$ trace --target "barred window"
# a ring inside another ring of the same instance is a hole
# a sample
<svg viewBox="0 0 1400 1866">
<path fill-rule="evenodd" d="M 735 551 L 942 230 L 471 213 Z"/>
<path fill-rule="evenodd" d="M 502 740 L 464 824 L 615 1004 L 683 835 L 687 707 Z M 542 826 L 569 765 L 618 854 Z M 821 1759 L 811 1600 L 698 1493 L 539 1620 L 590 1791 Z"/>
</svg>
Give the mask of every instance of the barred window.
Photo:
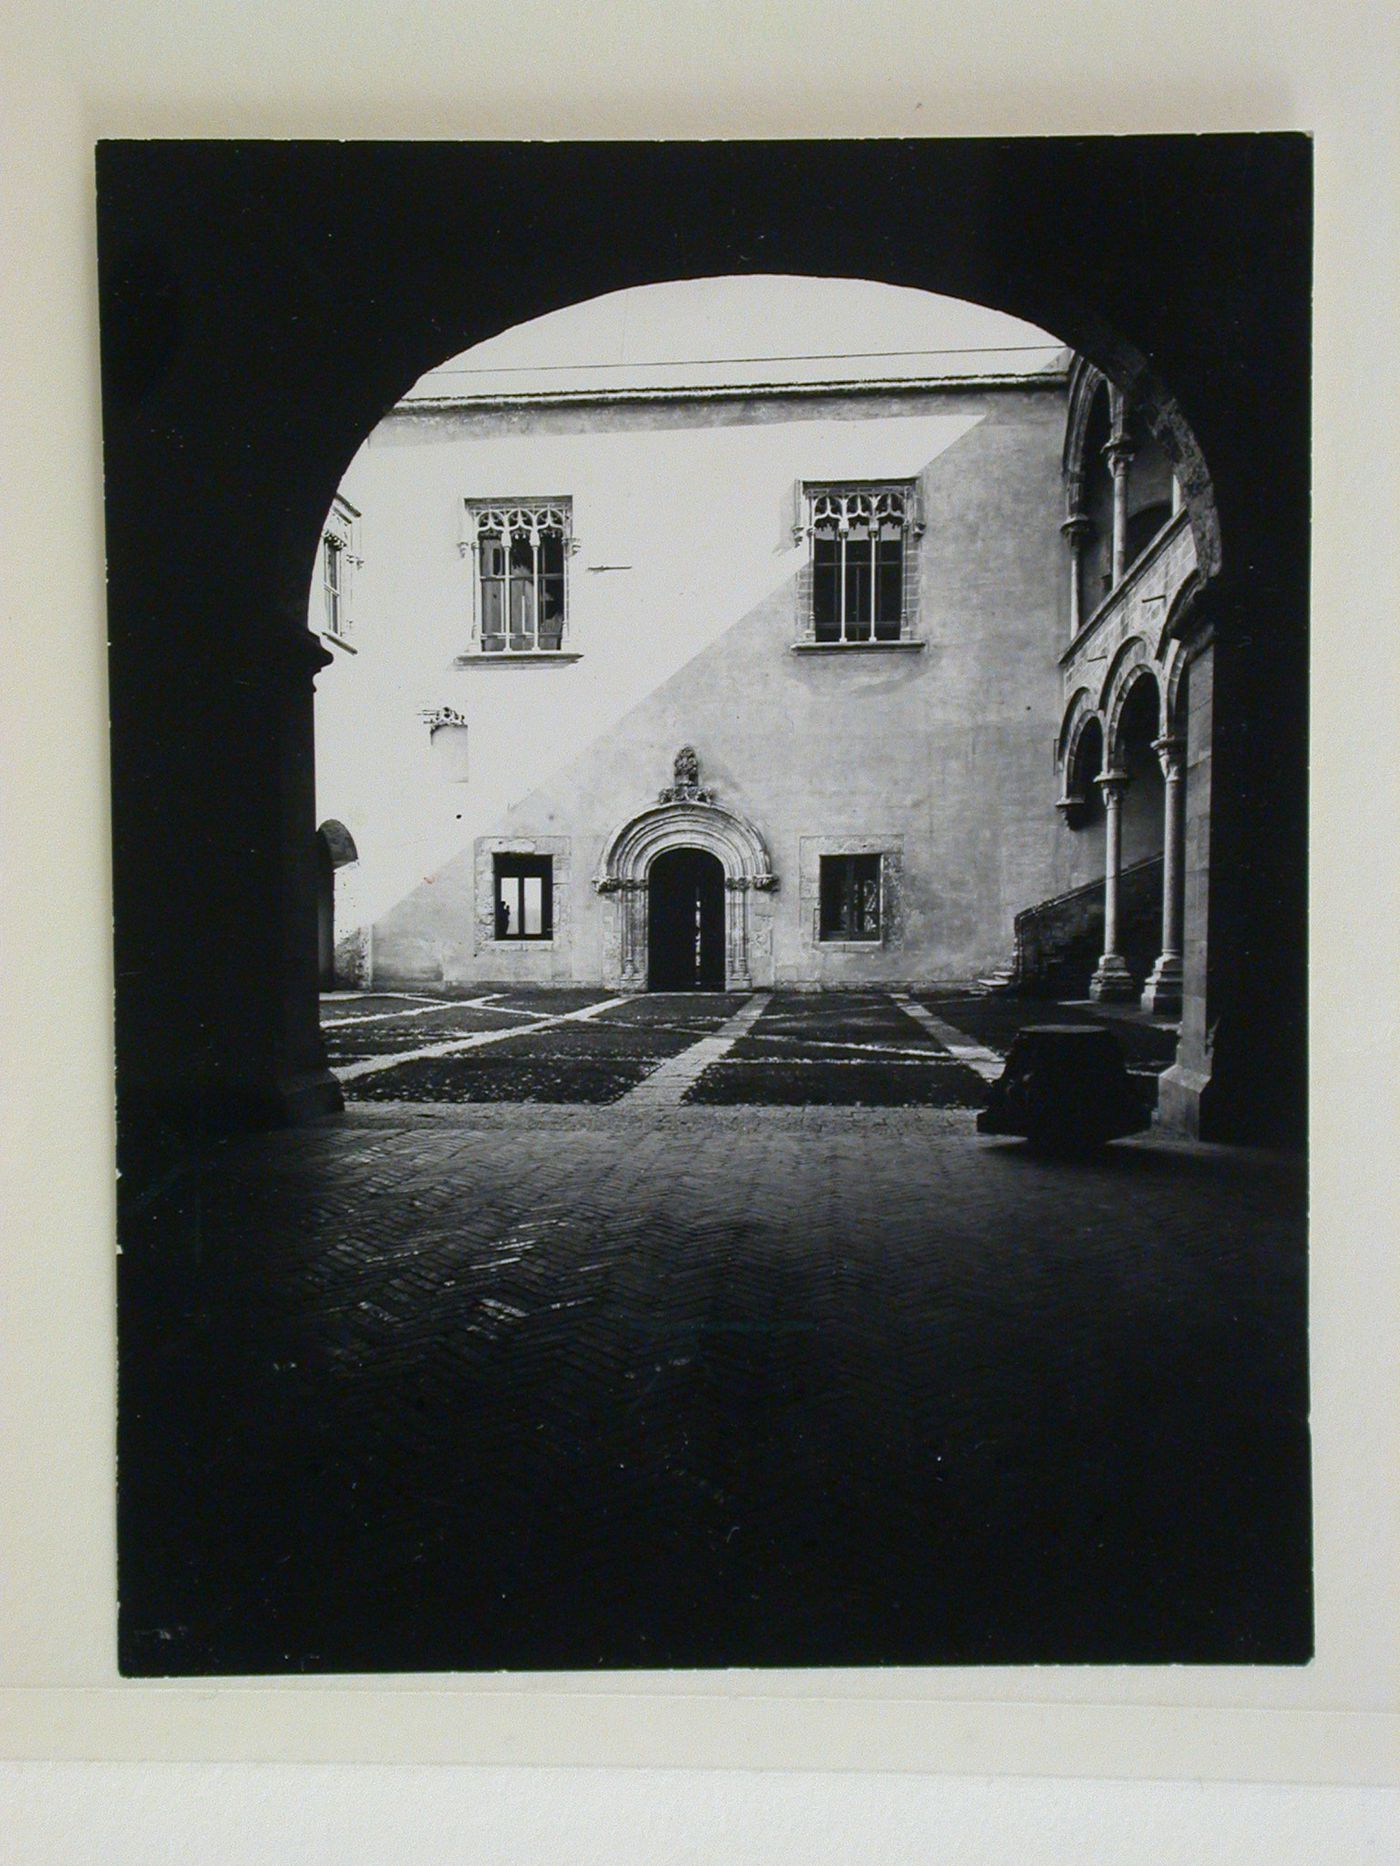
<svg viewBox="0 0 1400 1866">
<path fill-rule="evenodd" d="M 338 495 L 324 525 L 321 547 L 321 613 L 319 625 L 322 632 L 340 642 L 346 642 L 353 631 L 352 570 L 360 564 L 355 548 L 359 511 Z"/>
<path fill-rule="evenodd" d="M 826 645 L 863 644 L 901 641 L 907 634 L 910 540 L 917 535 L 912 487 L 905 485 L 810 486 L 805 487 L 811 554 L 811 593 L 808 639 Z"/>
<path fill-rule="evenodd" d="M 570 503 L 566 500 L 468 503 L 474 571 L 474 630 L 478 652 L 489 655 L 559 653 L 563 648 L 567 605 L 567 558 L 572 547 Z"/>
<path fill-rule="evenodd" d="M 496 940 L 549 940 L 553 934 L 553 857 L 498 854 L 494 858 L 494 902 L 495 936 Z"/>
<path fill-rule="evenodd" d="M 881 936 L 881 858 L 880 854 L 846 855 L 821 855 L 819 893 L 819 931 L 822 940 L 879 940 Z"/>
<path fill-rule="evenodd" d="M 344 543 L 338 538 L 328 534 L 324 537 L 323 580 L 325 607 L 325 626 L 328 632 L 340 636 L 343 632 L 343 567 Z"/>
</svg>

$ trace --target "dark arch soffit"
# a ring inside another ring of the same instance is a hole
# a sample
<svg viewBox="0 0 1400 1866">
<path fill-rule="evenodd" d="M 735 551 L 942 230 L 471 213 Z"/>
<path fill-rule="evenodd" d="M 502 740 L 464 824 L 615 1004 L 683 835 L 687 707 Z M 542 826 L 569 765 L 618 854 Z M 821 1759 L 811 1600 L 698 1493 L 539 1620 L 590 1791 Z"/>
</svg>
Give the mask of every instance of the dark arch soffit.
<svg viewBox="0 0 1400 1866">
<path fill-rule="evenodd" d="M 249 504 L 247 522 L 276 553 L 284 623 L 303 606 L 319 522 L 357 445 L 420 375 L 433 364 L 523 321 L 633 284 L 754 272 L 861 278 L 943 293 L 1009 312 L 1053 333 L 1130 391 L 1159 429 L 1171 409 L 1199 443 L 1200 463 L 1177 463 L 1208 576 L 1219 554 L 1198 520 L 1211 488 L 1203 466 L 1228 454 L 1241 397 L 1205 387 L 1230 383 L 1231 354 L 1247 358 L 1250 401 L 1269 410 L 1272 443 L 1283 458 L 1306 459 L 1311 150 L 1303 135 L 917 141 L 578 144 L 102 143 L 98 157 L 105 344 L 111 339 L 112 292 L 121 278 L 123 337 L 146 316 L 124 257 L 136 246 L 160 259 L 135 273 L 162 282 L 151 317 L 161 337 L 149 369 L 118 371 L 106 393 L 109 438 L 128 420 L 149 433 L 165 412 L 221 427 L 259 460 L 268 510 Z M 1167 386 L 1183 383 L 1179 409 Z"/>
<path fill-rule="evenodd" d="M 312 311 L 325 343 L 325 383 L 336 383 L 344 427 L 336 479 L 358 442 L 426 368 L 519 322 L 631 285 L 746 271 L 874 279 L 969 299 L 1040 324 L 1136 393 L 1155 370 L 1170 382 L 1175 341 L 1198 355 L 1202 275 L 1213 281 L 1210 327 L 1264 328 L 1264 301 L 1278 281 L 1241 265 L 1241 247 L 1276 275 L 1307 240 L 1294 209 L 1311 164 L 1306 136 L 1128 136 L 1124 137 L 629 144 L 335 144 L 331 142 L 109 142 L 98 147 L 105 255 L 115 266 L 136 240 L 161 254 L 161 330 L 207 275 L 243 299 L 280 297 L 285 318 Z M 1111 251 L 1130 226 L 1162 235 L 1136 276 L 1091 269 L 1096 243 Z M 1250 203 L 1254 230 L 1218 210 L 1181 215 L 1183 197 L 1212 207 L 1233 197 Z M 179 370 L 179 342 L 162 344 L 162 380 Z M 1274 351 L 1308 334 L 1283 325 Z M 280 360 L 273 342 L 258 361 L 274 373 Z"/>
</svg>

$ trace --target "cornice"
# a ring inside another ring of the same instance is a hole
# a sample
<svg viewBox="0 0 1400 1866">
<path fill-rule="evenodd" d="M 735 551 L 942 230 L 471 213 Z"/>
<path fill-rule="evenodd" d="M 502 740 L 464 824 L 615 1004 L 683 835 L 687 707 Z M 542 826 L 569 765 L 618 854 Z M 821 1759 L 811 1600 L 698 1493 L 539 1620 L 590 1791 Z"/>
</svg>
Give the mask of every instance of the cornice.
<svg viewBox="0 0 1400 1866">
<path fill-rule="evenodd" d="M 776 382 L 661 388 L 621 388 L 509 392 L 489 395 L 422 397 L 397 403 L 386 418 L 526 408 L 684 403 L 760 399 L 797 399 L 815 397 L 944 394 L 991 389 L 1064 391 L 1069 372 L 1056 370 L 1027 376 L 1002 374 L 949 377 L 871 379 L 859 381 L 829 380 L 787 383 Z"/>
</svg>

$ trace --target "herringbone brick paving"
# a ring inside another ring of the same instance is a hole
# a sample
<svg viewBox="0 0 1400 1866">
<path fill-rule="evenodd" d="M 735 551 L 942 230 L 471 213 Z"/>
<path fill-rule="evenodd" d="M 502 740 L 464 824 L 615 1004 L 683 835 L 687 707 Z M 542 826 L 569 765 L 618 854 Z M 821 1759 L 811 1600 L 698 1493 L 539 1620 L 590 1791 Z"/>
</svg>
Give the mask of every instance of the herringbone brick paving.
<svg viewBox="0 0 1400 1866">
<path fill-rule="evenodd" d="M 1094 1163 L 1055 1164 L 973 1136 L 971 1112 L 947 1108 L 634 1108 L 614 1106 L 359 1107 L 337 1122 L 221 1147 L 159 1187 L 128 1186 L 122 1269 L 121 1516 L 123 1666 L 133 1672 L 884 1663 L 1300 1659 L 1309 1650 L 1306 1356 L 1302 1184 L 1288 1163 L 1149 1140 L 1119 1144 Z"/>
</svg>

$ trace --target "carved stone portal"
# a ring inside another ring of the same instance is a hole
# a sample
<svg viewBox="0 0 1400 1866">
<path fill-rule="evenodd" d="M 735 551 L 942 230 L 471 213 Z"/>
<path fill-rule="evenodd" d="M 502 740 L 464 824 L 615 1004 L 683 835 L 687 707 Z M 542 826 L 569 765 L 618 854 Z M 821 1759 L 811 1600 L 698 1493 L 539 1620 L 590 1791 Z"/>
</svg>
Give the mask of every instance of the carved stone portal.
<svg viewBox="0 0 1400 1866">
<path fill-rule="evenodd" d="M 614 921 L 605 963 L 608 983 L 617 989 L 642 991 L 648 987 L 648 874 L 656 857 L 671 849 L 698 848 L 716 855 L 725 870 L 725 989 L 740 991 L 771 982 L 773 897 L 777 882 L 763 839 L 753 824 L 716 804 L 700 783 L 699 760 L 693 748 L 685 746 L 674 760 L 674 783 L 660 793 L 660 800 L 622 825 L 607 840 L 594 887 L 599 896 L 613 900 Z"/>
</svg>

